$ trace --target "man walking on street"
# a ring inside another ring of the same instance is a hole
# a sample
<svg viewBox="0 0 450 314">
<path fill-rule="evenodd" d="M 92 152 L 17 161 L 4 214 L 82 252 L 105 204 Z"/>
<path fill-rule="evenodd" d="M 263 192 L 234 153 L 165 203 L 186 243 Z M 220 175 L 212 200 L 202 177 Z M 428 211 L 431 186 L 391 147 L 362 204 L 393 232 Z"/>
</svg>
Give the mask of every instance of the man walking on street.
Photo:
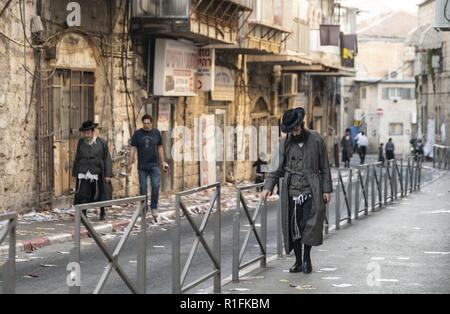
<svg viewBox="0 0 450 314">
<path fill-rule="evenodd" d="M 341 140 L 342 158 L 342 162 L 344 162 L 344 167 L 346 168 L 350 168 L 350 161 L 352 157 L 353 153 L 353 146 L 351 137 L 351 133 L 350 129 L 347 129 L 345 135 Z"/>
<path fill-rule="evenodd" d="M 169 169 L 169 165 L 165 162 L 162 137 L 160 131 L 157 129 L 152 128 L 152 117 L 149 115 L 144 115 L 142 119 L 143 128 L 134 132 L 131 143 L 132 148 L 130 155 L 130 160 L 128 172 L 131 172 L 131 167 L 134 163 L 136 158 L 136 151 L 138 158 L 138 170 L 140 190 L 140 195 L 147 195 L 147 178 L 150 177 L 151 185 L 151 212 L 156 222 L 157 214 L 161 175 L 161 165 L 164 172 L 167 173 Z"/>
<path fill-rule="evenodd" d="M 366 137 L 365 132 L 361 132 L 356 138 L 358 146 L 358 152 L 360 157 L 360 161 L 361 165 L 365 163 L 366 153 L 367 155 L 368 140 L 367 135 Z"/>
<path fill-rule="evenodd" d="M 380 143 L 379 149 L 378 162 L 380 162 L 383 167 L 384 167 L 385 162 L 384 151 L 384 144 L 382 143 Z"/>
<path fill-rule="evenodd" d="M 77 180 L 77 188 L 74 201 L 74 205 L 105 201 L 112 199 L 112 189 L 111 180 L 113 175 L 112 170 L 112 161 L 106 141 L 98 137 L 95 133 L 95 129 L 98 125 L 90 121 L 84 122 L 79 130 L 82 134 L 82 139 L 79 140 L 75 157 L 72 174 Z M 100 208 L 100 220 L 105 220 L 105 208 Z M 87 213 L 85 209 L 82 213 L 86 216 Z"/>
<path fill-rule="evenodd" d="M 391 137 L 385 147 L 386 153 L 386 158 L 388 161 L 391 160 L 395 159 L 395 146 L 392 140 L 392 138 Z"/>
<path fill-rule="evenodd" d="M 288 134 L 286 139 L 281 140 L 279 157 L 277 170 L 268 175 L 264 189 L 260 198 L 265 199 L 272 194 L 274 188 L 280 177 L 284 177 L 283 185 L 281 189 L 281 203 L 282 223 L 285 248 L 288 255 L 294 249 L 296 261 L 289 271 L 293 273 L 301 272 L 308 274 L 312 272 L 312 265 L 310 253 L 312 246 L 320 246 L 323 242 L 323 225 L 325 217 L 325 204 L 330 202 L 332 190 L 332 181 L 326 146 L 324 140 L 317 132 L 305 129 L 304 117 L 306 113 L 302 107 L 288 111 L 284 114 L 281 125 L 282 132 Z M 302 260 L 302 243 L 304 247 L 304 252 Z"/>
</svg>

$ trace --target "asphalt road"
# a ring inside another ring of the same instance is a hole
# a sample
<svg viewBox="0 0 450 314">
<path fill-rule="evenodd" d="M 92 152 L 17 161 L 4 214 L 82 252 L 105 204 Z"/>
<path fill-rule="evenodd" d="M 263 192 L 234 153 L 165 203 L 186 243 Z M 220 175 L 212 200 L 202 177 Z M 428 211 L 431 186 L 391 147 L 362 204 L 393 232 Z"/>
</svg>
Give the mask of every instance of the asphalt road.
<svg viewBox="0 0 450 314">
<path fill-rule="evenodd" d="M 49 294 L 68 293 L 66 282 L 67 274 L 66 267 L 70 261 L 69 255 L 65 254 L 72 248 L 72 243 L 58 244 L 47 248 L 43 248 L 31 255 L 23 254 L 18 257 L 33 260 L 25 261 L 18 260 L 17 267 L 17 280 L 16 287 L 17 293 L 36 293 Z M 148 258 L 147 262 L 148 276 L 147 292 L 160 294 L 171 293 L 172 274 L 171 245 L 171 227 L 164 226 L 155 228 L 148 233 Z M 81 269 L 82 293 L 92 293 L 107 263 L 106 259 L 91 239 L 83 240 Z M 232 212 L 227 212 L 222 215 L 222 257 L 223 277 L 231 275 L 232 255 Z M 131 280 L 136 280 L 136 255 L 137 237 L 131 236 L 124 248 L 119 259 L 121 265 Z M 207 254 L 200 244 L 186 280 L 186 284 L 213 270 L 212 265 Z M 270 255 L 276 254 L 276 230 L 275 223 L 276 219 L 275 204 L 268 204 L 268 251 Z M 181 234 L 182 242 L 182 266 L 186 260 L 195 238 L 187 222 L 183 219 Z M 108 293 L 126 293 L 130 292 L 114 270 L 110 276 L 103 292 Z M 252 236 L 249 242 L 245 260 L 258 256 L 259 252 L 255 238 Z M 249 229 L 247 219 L 241 215 L 241 243 L 245 235 L 245 231 Z M 193 288 L 192 293 L 199 292 L 210 287 L 212 283 L 212 279 L 197 287 Z M 208 243 L 212 244 L 212 224 L 204 230 Z M 108 247 L 112 252 L 120 239 L 116 238 L 108 241 Z M 194 219 L 199 224 L 202 217 Z"/>
<path fill-rule="evenodd" d="M 33 293 L 49 294 L 68 293 L 66 279 L 69 273 L 65 270 L 71 258 L 66 253 L 70 251 L 73 243 L 64 243 L 41 249 L 31 254 L 21 254 L 17 262 L 17 292 L 26 294 Z M 171 227 L 165 226 L 154 227 L 148 234 L 147 244 L 147 262 L 148 276 L 147 293 L 156 293 L 160 294 L 171 293 L 172 274 L 171 247 Z M 83 240 L 82 249 L 81 277 L 82 281 L 82 293 L 92 293 L 106 265 L 107 261 L 92 239 Z M 222 214 L 222 278 L 231 275 L 232 259 L 232 212 L 228 211 Z M 131 280 L 136 280 L 136 255 L 137 237 L 131 236 L 120 255 L 119 262 Z M 208 256 L 200 244 L 186 281 L 188 283 L 210 272 L 213 268 Z M 276 254 L 276 213 L 277 203 L 268 203 L 268 221 L 267 246 L 269 255 Z M 189 252 L 195 238 L 194 234 L 187 221 L 183 219 L 181 235 L 182 261 L 186 261 Z M 128 293 L 129 291 L 115 271 L 112 271 L 103 293 Z M 260 253 L 254 236 L 251 236 L 245 260 L 255 257 Z M 241 215 L 241 243 L 245 235 L 245 231 L 249 229 L 245 215 Z M 212 285 L 212 279 L 194 288 L 191 293 L 201 292 Z M 423 174 L 424 182 L 431 180 L 437 175 L 433 170 L 425 170 Z M 208 242 L 212 244 L 212 225 L 210 220 L 210 225 L 206 228 L 205 235 Z M 113 239 L 107 239 L 108 248 L 113 251 L 119 241 L 118 237 Z M 330 204 L 329 218 L 330 222 L 334 222 L 334 203 Z M 199 224 L 202 217 L 198 217 L 194 220 Z"/>
</svg>

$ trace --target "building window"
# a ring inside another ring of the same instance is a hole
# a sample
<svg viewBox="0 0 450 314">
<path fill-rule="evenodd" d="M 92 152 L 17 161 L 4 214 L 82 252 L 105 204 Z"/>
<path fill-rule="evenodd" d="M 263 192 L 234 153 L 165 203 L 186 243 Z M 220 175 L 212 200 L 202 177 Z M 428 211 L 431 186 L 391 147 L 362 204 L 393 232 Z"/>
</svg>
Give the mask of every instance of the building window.
<svg viewBox="0 0 450 314">
<path fill-rule="evenodd" d="M 408 100 L 414 100 L 415 98 L 415 90 L 411 88 L 383 88 L 382 91 L 382 99 L 387 100 L 391 99 Z"/>
<path fill-rule="evenodd" d="M 362 88 L 362 93 L 361 91 L 362 99 L 366 99 L 367 95 L 367 88 L 363 87 L 365 88 Z"/>
<path fill-rule="evenodd" d="M 389 126 L 389 135 L 392 136 L 399 136 L 403 135 L 403 123 L 390 123 Z"/>
</svg>

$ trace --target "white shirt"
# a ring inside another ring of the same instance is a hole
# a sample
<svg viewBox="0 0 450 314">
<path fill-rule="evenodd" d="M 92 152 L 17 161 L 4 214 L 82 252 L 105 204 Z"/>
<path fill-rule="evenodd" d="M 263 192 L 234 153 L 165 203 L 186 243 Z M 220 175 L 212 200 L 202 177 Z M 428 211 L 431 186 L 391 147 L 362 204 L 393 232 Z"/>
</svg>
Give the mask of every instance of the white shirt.
<svg viewBox="0 0 450 314">
<path fill-rule="evenodd" d="M 361 135 L 358 140 L 358 145 L 359 147 L 363 146 L 367 147 L 368 145 L 368 140 L 367 136 L 363 135 Z"/>
</svg>

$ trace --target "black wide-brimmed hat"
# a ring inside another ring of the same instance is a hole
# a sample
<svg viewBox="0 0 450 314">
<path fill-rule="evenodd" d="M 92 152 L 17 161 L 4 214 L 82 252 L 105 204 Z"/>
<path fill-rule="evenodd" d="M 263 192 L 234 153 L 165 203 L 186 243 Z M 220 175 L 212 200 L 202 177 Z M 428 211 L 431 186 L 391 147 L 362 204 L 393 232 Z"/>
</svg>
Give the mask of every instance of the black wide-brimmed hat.
<svg viewBox="0 0 450 314">
<path fill-rule="evenodd" d="M 98 128 L 98 124 L 93 122 L 89 120 L 84 122 L 79 130 L 81 132 L 85 131 L 94 130 L 97 126 Z"/>
<path fill-rule="evenodd" d="M 281 124 L 281 131 L 284 133 L 290 133 L 298 126 L 304 121 L 305 115 L 305 111 L 303 108 L 299 107 L 300 108 L 291 109 L 286 112 L 283 116 Z"/>
</svg>

